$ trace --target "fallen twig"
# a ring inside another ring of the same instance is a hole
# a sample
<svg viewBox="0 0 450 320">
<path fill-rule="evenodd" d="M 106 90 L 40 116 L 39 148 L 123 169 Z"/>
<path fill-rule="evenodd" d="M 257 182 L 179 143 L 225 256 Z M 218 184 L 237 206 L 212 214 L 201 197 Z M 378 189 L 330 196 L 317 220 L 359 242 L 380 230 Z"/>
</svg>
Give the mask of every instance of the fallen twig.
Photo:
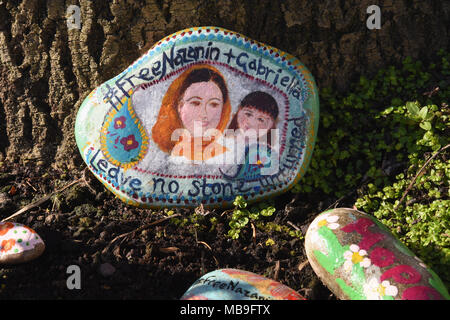
<svg viewBox="0 0 450 320">
<path fill-rule="evenodd" d="M 136 229 L 126 233 L 120 235 L 116 237 L 107 245 L 105 249 L 109 250 L 109 249 L 113 243 L 117 242 L 116 241 L 129 235 L 146 229 L 152 226 L 163 222 L 172 218 L 180 216 L 180 214 L 173 214 L 175 215 L 168 216 L 164 218 L 158 220 L 142 226 Z"/>
<path fill-rule="evenodd" d="M 287 224 L 294 228 L 295 230 L 300 231 L 301 231 L 301 229 L 290 221 L 287 221 Z"/>
<path fill-rule="evenodd" d="M 89 183 L 86 178 L 86 173 L 88 169 L 88 167 L 87 167 L 83 170 L 83 174 L 82 179 L 84 183 L 94 195 L 95 194 L 97 193 L 95 189 L 91 187 Z"/>
<path fill-rule="evenodd" d="M 172 247 L 159 248 L 159 250 L 161 253 L 165 253 L 167 254 L 171 253 L 175 253 L 180 250 L 178 247 L 170 246 Z"/>
<path fill-rule="evenodd" d="M 302 271 L 302 270 L 309 262 L 310 261 L 306 260 L 304 261 L 298 265 L 298 271 Z"/>
<path fill-rule="evenodd" d="M 211 252 L 211 254 L 213 250 L 212 249 L 206 242 L 202 241 L 197 241 L 197 243 L 201 244 L 208 248 Z M 217 259 L 214 255 L 213 253 L 212 255 L 213 259 L 214 259 L 217 266 L 219 266 L 219 263 Z"/>
<path fill-rule="evenodd" d="M 61 192 L 70 187 L 82 181 L 83 180 L 81 177 L 80 179 L 73 181 L 67 185 L 60 189 L 55 191 L 48 195 L 43 197 L 40 199 L 24 207 L 12 215 L 2 220 L 2 222 L 9 220 L 37 206 L 38 206 L 48 200 L 54 195 Z"/>
<path fill-rule="evenodd" d="M 276 281 L 278 281 L 280 266 L 280 262 L 278 259 L 275 264 L 274 273 L 274 277 L 272 278 Z"/>
<path fill-rule="evenodd" d="M 419 177 L 428 164 L 441 152 L 445 150 L 450 147 L 450 144 L 448 144 L 440 149 L 433 155 L 429 158 L 418 172 L 409 185 L 403 194 L 401 199 L 400 200 L 397 205 L 394 206 L 394 210 L 398 210 L 397 209 L 399 206 L 404 200 L 406 196 L 413 186 L 418 177 Z"/>
<path fill-rule="evenodd" d="M 251 223 L 252 231 L 252 237 L 254 245 L 256 246 L 256 230 L 255 226 L 251 221 L 250 225 Z"/>
<path fill-rule="evenodd" d="M 197 214 L 202 215 L 202 216 L 206 216 L 211 213 L 209 210 L 205 210 L 203 204 L 200 204 L 200 206 L 196 207 L 194 211 L 196 215 Z"/>
<path fill-rule="evenodd" d="M 34 186 L 30 184 L 30 183 L 27 179 L 26 182 L 36 193 L 37 191 L 36 187 L 35 189 Z"/>
<path fill-rule="evenodd" d="M 223 216 L 226 214 L 234 211 L 234 209 L 230 209 L 223 211 L 220 216 L 222 217 Z"/>
<path fill-rule="evenodd" d="M 197 241 L 197 243 L 202 244 L 208 248 L 208 249 L 212 251 L 212 249 L 206 242 L 202 241 Z"/>
</svg>

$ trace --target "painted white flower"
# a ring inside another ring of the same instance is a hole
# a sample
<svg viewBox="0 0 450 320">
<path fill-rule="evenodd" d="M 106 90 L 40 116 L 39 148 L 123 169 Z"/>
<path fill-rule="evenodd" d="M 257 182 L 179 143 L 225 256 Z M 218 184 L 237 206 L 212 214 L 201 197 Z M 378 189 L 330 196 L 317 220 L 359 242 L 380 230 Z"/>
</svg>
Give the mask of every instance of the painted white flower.
<svg viewBox="0 0 450 320">
<path fill-rule="evenodd" d="M 390 296 L 394 297 L 398 294 L 398 290 L 397 287 L 391 285 L 389 281 L 386 280 L 380 283 L 379 282 L 376 278 L 372 278 L 367 284 L 367 285 L 364 290 L 365 293 L 368 300 L 381 300 L 386 296 Z"/>
<path fill-rule="evenodd" d="M 337 229 L 340 226 L 337 222 L 339 218 L 340 217 L 333 215 L 330 216 L 325 216 L 320 220 L 317 223 L 317 224 L 319 228 L 325 226 L 333 230 Z"/>
<path fill-rule="evenodd" d="M 350 245 L 350 250 L 344 252 L 344 257 L 346 260 L 344 263 L 344 269 L 347 271 L 351 271 L 354 264 L 358 264 L 359 263 L 361 267 L 367 268 L 371 265 L 371 261 L 368 257 L 363 257 L 367 255 L 367 251 L 362 249 L 360 250 L 359 246 L 355 244 L 351 244 L 353 245 Z"/>
<path fill-rule="evenodd" d="M 386 280 L 382 282 L 379 288 L 380 294 L 383 296 L 390 296 L 394 297 L 398 294 L 398 290 L 396 286 L 391 285 L 389 281 Z"/>
<path fill-rule="evenodd" d="M 364 292 L 368 300 L 381 300 L 382 298 L 380 295 L 379 288 L 380 284 L 377 278 L 371 278 L 366 284 L 364 287 Z"/>
</svg>

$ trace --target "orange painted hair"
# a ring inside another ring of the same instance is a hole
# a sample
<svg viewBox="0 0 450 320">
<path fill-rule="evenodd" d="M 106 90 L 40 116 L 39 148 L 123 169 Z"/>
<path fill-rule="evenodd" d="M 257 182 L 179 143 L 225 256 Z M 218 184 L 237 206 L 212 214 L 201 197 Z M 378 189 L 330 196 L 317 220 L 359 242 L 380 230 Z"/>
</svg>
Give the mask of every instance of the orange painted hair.
<svg viewBox="0 0 450 320">
<path fill-rule="evenodd" d="M 213 81 L 221 90 L 224 102 L 220 121 L 216 129 L 223 133 L 230 119 L 231 108 L 228 91 L 225 80 L 218 70 L 210 65 L 206 64 L 197 64 L 182 73 L 179 77 L 175 79 L 169 87 L 163 99 L 156 122 L 152 129 L 152 136 L 153 140 L 159 147 L 164 152 L 170 153 L 173 148 L 178 141 L 172 141 L 171 136 L 173 131 L 183 127 L 178 112 L 178 106 L 187 88 L 193 83 Z"/>
</svg>

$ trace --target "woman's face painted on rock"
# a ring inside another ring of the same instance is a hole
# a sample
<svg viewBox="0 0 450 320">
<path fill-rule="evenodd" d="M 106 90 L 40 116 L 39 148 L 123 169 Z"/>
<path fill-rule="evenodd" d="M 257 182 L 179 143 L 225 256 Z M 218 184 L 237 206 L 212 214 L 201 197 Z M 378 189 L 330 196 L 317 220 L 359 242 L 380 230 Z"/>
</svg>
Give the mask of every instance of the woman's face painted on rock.
<svg viewBox="0 0 450 320">
<path fill-rule="evenodd" d="M 251 129 L 256 130 L 257 136 L 261 136 L 267 133 L 268 130 L 272 128 L 274 121 L 272 117 L 268 113 L 260 111 L 253 107 L 249 107 L 247 106 L 240 109 L 237 116 L 237 122 L 238 128 L 243 130 L 243 133 Z"/>
<path fill-rule="evenodd" d="M 194 83 L 187 88 L 180 102 L 178 111 L 184 127 L 190 132 L 191 136 L 201 136 L 205 134 L 205 131 L 211 128 L 217 128 L 221 119 L 221 116 L 224 102 L 222 93 L 219 87 L 212 81 L 202 82 Z"/>
</svg>

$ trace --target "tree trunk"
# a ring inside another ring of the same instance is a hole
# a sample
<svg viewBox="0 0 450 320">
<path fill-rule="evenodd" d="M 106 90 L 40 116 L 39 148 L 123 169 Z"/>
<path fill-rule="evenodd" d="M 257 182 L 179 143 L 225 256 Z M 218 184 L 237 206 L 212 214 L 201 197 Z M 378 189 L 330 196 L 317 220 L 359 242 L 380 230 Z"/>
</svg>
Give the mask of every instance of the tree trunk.
<svg viewBox="0 0 450 320">
<path fill-rule="evenodd" d="M 372 1 L 350 0 L 346 1 L 330 0 L 316 1 L 298 0 L 276 1 L 272 0 L 254 1 L 226 0 L 220 1 L 198 0 L 116 0 L 112 1 L 68 0 L 0 0 L 0 163 L 4 159 L 39 165 L 74 166 L 82 164 L 74 138 L 74 122 L 77 111 L 83 100 L 94 88 L 122 71 L 160 39 L 176 31 L 193 26 L 219 26 L 238 32 L 297 56 L 310 70 L 316 79 L 318 87 L 331 86 L 339 90 L 346 90 L 350 82 L 362 75 L 370 76 L 382 67 L 399 63 L 408 56 L 427 62 L 432 60 L 438 49 L 448 48 L 450 3 L 443 1 L 398 0 Z M 81 7 L 81 29 L 67 29 L 66 10 L 71 4 Z M 370 15 L 365 11 L 372 3 L 381 7 L 381 29 L 369 30 L 365 24 Z"/>
</svg>

